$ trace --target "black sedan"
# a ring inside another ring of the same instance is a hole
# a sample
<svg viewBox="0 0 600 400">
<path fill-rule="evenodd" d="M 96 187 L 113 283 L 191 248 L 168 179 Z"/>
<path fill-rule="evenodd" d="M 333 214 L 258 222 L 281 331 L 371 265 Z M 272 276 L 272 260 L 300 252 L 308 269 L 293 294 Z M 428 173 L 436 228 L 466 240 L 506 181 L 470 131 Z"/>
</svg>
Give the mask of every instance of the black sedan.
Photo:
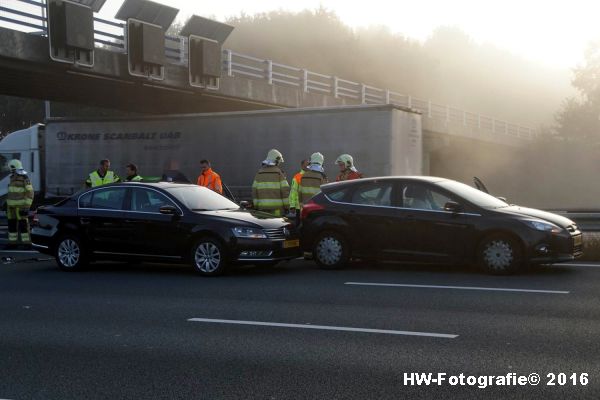
<svg viewBox="0 0 600 400">
<path fill-rule="evenodd" d="M 274 264 L 280 261 L 298 257 L 300 250 L 299 238 L 293 225 L 287 220 L 264 213 L 242 209 L 238 205 L 206 188 L 194 185 L 170 183 L 121 183 L 94 188 L 66 199 L 55 205 L 40 207 L 37 212 L 35 225 L 32 230 L 32 238 L 35 248 L 42 252 L 53 255 L 62 270 L 76 270 L 93 260 L 128 260 L 176 263 L 190 263 L 201 275 L 218 275 L 224 272 L 228 265 L 265 263 Z"/>
<path fill-rule="evenodd" d="M 450 264 L 463 263 L 476 264 L 487 272 L 500 274 L 511 273 L 528 264 L 539 264 L 569 261 L 582 255 L 582 234 L 571 220 L 558 215 L 538 210 L 511 205 L 504 201 L 464 184 L 451 180 L 432 177 L 385 177 L 334 183 L 322 186 L 321 191 L 304 206 L 302 213 L 302 244 L 304 251 L 312 252 L 316 262 L 323 268 L 338 268 L 352 258 Z"/>
</svg>

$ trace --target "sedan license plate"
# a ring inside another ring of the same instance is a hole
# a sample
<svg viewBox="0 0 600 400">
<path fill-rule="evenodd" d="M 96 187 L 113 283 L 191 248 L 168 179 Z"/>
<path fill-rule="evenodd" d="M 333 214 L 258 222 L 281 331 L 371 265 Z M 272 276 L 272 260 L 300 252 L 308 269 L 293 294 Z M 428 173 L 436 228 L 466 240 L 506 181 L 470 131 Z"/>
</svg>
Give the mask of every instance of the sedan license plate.
<svg viewBox="0 0 600 400">
<path fill-rule="evenodd" d="M 285 249 L 289 248 L 298 247 L 300 246 L 300 242 L 297 238 L 297 240 L 287 240 L 283 242 L 283 248 Z"/>
</svg>

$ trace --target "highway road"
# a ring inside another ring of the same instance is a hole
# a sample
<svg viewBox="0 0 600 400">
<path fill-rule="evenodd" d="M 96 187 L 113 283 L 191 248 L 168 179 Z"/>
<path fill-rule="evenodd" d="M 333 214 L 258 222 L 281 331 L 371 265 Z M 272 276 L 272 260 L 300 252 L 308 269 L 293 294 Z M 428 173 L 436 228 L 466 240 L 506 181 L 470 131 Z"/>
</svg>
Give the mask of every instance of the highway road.
<svg viewBox="0 0 600 400">
<path fill-rule="evenodd" d="M 96 264 L 82 273 L 60 272 L 53 261 L 37 253 L 2 253 L 15 257 L 16 263 L 0 264 L 0 398 L 13 399 L 175 399 L 338 399 L 459 398 L 600 398 L 600 295 L 600 264 L 553 266 L 510 277 L 486 276 L 461 267 L 355 264 L 341 271 L 322 271 L 304 259 L 282 264 L 276 268 L 243 268 L 218 278 L 202 278 L 185 267 L 149 264 L 131 265 L 120 263 Z M 534 373 L 540 375 L 539 385 L 506 385 L 517 379 L 535 380 Z M 416 373 L 440 380 L 428 385 Z"/>
</svg>

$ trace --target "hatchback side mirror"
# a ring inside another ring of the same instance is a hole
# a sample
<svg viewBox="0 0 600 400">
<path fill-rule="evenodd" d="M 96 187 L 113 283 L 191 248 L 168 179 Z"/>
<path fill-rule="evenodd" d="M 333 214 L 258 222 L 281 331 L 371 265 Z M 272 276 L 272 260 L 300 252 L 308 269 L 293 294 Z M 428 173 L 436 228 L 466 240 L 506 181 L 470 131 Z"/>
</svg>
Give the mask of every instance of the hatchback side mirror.
<svg viewBox="0 0 600 400">
<path fill-rule="evenodd" d="M 242 209 L 246 209 L 250 208 L 250 202 L 248 201 L 240 201 L 240 203 L 239 204 Z"/>
<path fill-rule="evenodd" d="M 444 206 L 444 211 L 455 213 L 458 213 L 462 211 L 463 209 L 462 205 L 459 204 L 459 203 L 452 201 L 448 201 Z"/>
<path fill-rule="evenodd" d="M 169 205 L 163 205 L 165 206 L 161 206 L 159 210 L 160 213 L 166 215 L 177 215 L 178 213 L 178 211 L 176 207 Z"/>
</svg>

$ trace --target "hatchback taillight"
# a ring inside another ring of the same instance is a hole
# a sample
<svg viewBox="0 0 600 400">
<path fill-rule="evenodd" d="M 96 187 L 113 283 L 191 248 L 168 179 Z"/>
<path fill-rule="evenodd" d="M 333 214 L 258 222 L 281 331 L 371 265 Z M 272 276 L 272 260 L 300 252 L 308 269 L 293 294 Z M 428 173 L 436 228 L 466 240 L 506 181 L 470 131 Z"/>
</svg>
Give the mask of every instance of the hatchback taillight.
<svg viewBox="0 0 600 400">
<path fill-rule="evenodd" d="M 303 206 L 301 213 L 301 218 L 302 220 L 306 219 L 309 215 L 311 213 L 316 211 L 320 211 L 326 209 L 322 205 L 318 204 L 311 200 Z"/>
</svg>

